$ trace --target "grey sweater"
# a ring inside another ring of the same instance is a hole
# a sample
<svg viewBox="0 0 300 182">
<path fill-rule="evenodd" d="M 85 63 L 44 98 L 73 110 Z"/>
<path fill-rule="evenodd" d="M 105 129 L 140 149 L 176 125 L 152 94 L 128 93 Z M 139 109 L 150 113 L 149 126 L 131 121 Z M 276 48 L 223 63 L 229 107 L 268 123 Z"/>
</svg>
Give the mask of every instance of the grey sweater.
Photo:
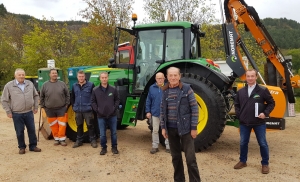
<svg viewBox="0 0 300 182">
<path fill-rule="evenodd" d="M 42 108 L 57 109 L 61 108 L 70 104 L 70 95 L 66 84 L 63 82 L 59 80 L 55 82 L 52 82 L 48 81 L 44 83 L 41 89 L 40 94 L 41 99 L 40 100 L 40 104 Z"/>
<path fill-rule="evenodd" d="M 1 100 L 3 108 L 6 112 L 8 114 L 12 114 L 12 112 L 19 113 L 24 113 L 28 112 L 32 110 L 37 110 L 38 108 L 38 101 L 39 97 L 37 92 L 32 82 L 28 80 L 25 80 L 24 84 L 25 82 L 24 92 L 19 88 L 16 82 L 16 80 L 12 80 L 5 85 L 2 95 Z"/>
</svg>

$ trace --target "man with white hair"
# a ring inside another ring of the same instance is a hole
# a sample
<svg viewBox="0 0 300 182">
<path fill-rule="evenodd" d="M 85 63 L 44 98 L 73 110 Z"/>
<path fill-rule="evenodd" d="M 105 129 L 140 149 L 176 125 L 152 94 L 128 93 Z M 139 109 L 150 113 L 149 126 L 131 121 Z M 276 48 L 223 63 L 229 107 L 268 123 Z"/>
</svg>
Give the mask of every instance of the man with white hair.
<svg viewBox="0 0 300 182">
<path fill-rule="evenodd" d="M 26 144 L 25 145 L 24 131 L 26 125 L 29 141 L 29 150 L 35 152 L 41 152 L 41 149 L 37 147 L 37 139 L 35 131 L 34 116 L 33 114 L 36 114 L 38 110 L 38 103 L 39 97 L 37 92 L 32 82 L 25 80 L 25 70 L 18 68 L 15 72 L 15 79 L 7 83 L 4 88 L 1 99 L 2 105 L 4 110 L 5 110 L 8 117 L 13 119 L 15 129 L 17 137 L 18 142 L 19 154 L 25 154 Z"/>
</svg>

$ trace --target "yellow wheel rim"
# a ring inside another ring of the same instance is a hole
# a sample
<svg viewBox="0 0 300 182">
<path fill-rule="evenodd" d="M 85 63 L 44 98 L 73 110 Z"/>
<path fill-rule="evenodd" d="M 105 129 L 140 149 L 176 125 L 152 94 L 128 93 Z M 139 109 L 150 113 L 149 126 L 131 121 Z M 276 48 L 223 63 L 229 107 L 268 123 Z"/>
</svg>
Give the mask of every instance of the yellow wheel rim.
<svg viewBox="0 0 300 182">
<path fill-rule="evenodd" d="M 67 114 L 68 112 L 68 124 L 73 131 L 77 132 L 77 126 L 75 118 L 75 113 L 72 108 L 72 107 L 71 105 L 68 109 Z M 86 123 L 85 121 L 83 127 L 84 132 L 87 132 L 88 130 Z"/>
<path fill-rule="evenodd" d="M 207 123 L 208 119 L 208 112 L 207 107 L 205 103 L 201 97 L 197 94 L 196 93 L 194 94 L 198 105 L 199 113 L 197 129 L 198 134 L 202 132 Z"/>
</svg>

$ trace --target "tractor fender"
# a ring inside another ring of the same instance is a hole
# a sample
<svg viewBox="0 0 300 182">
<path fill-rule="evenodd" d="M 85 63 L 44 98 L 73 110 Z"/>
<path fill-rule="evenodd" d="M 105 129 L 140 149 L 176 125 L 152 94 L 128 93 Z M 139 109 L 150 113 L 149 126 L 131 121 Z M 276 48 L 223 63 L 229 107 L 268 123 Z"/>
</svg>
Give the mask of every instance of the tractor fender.
<svg viewBox="0 0 300 182">
<path fill-rule="evenodd" d="M 151 78 L 147 84 L 145 88 L 146 92 L 148 87 L 155 82 L 155 74 L 158 72 L 163 72 L 166 76 L 166 70 L 170 67 L 175 67 L 179 68 L 182 74 L 186 73 L 190 73 L 196 75 L 198 75 L 205 78 L 211 82 L 221 91 L 223 91 L 228 84 L 230 83 L 230 79 L 224 74 L 223 73 L 213 69 L 211 65 L 207 64 L 208 65 L 204 65 L 200 63 L 195 62 L 181 61 L 182 62 L 178 62 L 171 64 L 166 65 L 168 66 L 160 66 L 155 73 Z"/>
</svg>

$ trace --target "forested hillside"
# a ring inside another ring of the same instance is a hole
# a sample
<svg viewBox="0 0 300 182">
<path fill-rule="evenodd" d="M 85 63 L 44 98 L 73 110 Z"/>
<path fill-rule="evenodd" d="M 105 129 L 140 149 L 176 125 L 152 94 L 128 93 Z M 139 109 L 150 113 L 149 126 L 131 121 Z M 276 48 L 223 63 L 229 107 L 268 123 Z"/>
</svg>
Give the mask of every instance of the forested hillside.
<svg viewBox="0 0 300 182">
<path fill-rule="evenodd" d="M 127 0 L 126 5 L 120 4 L 111 4 L 111 6 L 107 6 L 99 1 L 92 1 L 96 4 L 90 4 L 89 8 L 82 12 L 82 16 L 89 20 L 89 22 L 77 21 L 69 21 L 39 20 L 29 15 L 15 14 L 8 12 L 4 5 L 0 3 L 0 85 L 2 85 L 12 78 L 13 72 L 17 67 L 21 67 L 25 69 L 28 74 L 35 75 L 38 69 L 46 66 L 46 60 L 53 59 L 56 61 L 56 66 L 65 70 L 69 67 L 87 65 L 106 65 L 109 59 L 113 54 L 113 44 L 115 28 L 120 22 L 120 17 L 123 17 L 122 22 L 122 26 L 130 29 L 131 25 L 132 0 Z M 300 24 L 293 20 L 289 20 L 284 18 L 278 19 L 267 18 L 262 20 L 265 26 L 284 55 L 293 55 L 293 67 L 296 73 L 300 68 Z M 201 31 L 206 32 L 206 36 L 201 39 L 201 48 L 202 56 L 214 60 L 219 59 L 224 60 L 225 56 L 222 33 L 220 25 L 213 24 L 215 15 L 214 11 L 206 11 L 201 13 L 207 16 L 191 16 L 200 13 L 194 13 L 190 16 L 183 12 L 184 16 L 175 18 L 181 21 L 201 22 Z M 253 58 L 260 61 L 257 63 L 260 69 L 263 67 L 265 57 L 260 47 L 257 46 L 250 33 L 240 30 L 243 39 Z M 149 22 L 156 22 L 161 20 L 162 9 L 156 9 L 153 3 L 153 7 L 147 6 L 144 10 L 149 13 Z M 182 11 L 183 7 L 178 6 L 170 12 Z M 121 16 L 119 11 L 120 7 L 127 7 Z M 199 1 L 193 0 L 193 6 L 199 6 Z M 121 36 L 127 38 L 119 42 L 131 41 L 130 37 Z M 99 7 L 96 12 L 95 7 Z M 169 6 L 174 8 L 171 3 Z M 241 30 L 244 27 L 240 26 Z"/>
<path fill-rule="evenodd" d="M 299 49 L 300 47 L 300 23 L 297 22 L 293 20 L 289 20 L 285 18 L 275 19 L 269 18 L 267 18 L 262 20 L 263 23 L 267 29 L 278 46 L 282 49 Z"/>
</svg>

